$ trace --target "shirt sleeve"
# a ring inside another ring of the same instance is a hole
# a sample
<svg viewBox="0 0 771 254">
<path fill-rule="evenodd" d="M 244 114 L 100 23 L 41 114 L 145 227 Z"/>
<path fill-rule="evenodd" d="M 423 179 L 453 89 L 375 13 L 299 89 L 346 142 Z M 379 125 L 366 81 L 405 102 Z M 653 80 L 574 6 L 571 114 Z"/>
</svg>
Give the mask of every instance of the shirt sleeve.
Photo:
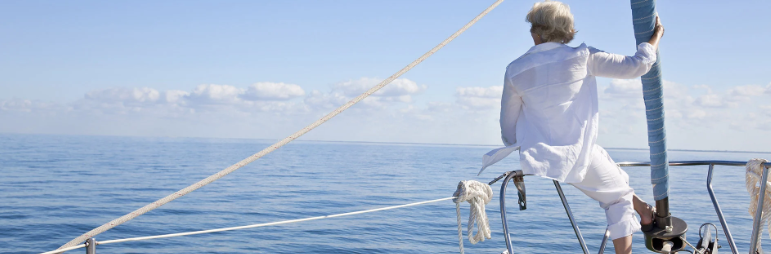
<svg viewBox="0 0 771 254">
<path fill-rule="evenodd" d="M 501 105 L 500 122 L 502 138 L 503 143 L 507 146 L 511 146 L 517 142 L 516 133 L 516 126 L 523 104 L 521 96 L 516 91 L 507 74 L 504 83 Z"/>
<path fill-rule="evenodd" d="M 629 79 L 639 77 L 643 75 L 649 71 L 651 67 L 656 61 L 656 52 L 653 46 L 646 41 L 638 45 L 638 49 L 634 56 L 627 56 L 609 53 L 590 47 L 590 54 L 587 65 L 589 74 L 595 76 L 624 79 Z"/>
</svg>

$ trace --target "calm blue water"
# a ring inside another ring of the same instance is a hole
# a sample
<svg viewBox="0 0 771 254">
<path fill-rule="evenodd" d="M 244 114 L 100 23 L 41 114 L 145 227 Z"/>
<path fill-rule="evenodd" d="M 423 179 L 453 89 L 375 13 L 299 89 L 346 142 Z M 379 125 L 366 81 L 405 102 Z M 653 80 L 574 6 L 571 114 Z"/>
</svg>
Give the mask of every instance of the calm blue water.
<svg viewBox="0 0 771 254">
<path fill-rule="evenodd" d="M 474 179 L 486 182 L 506 170 L 518 168 L 518 160 L 508 159 L 489 169 L 480 177 L 476 177 L 481 155 L 491 147 L 321 142 L 304 141 L 290 144 L 218 181 L 98 236 L 97 240 L 104 240 L 244 225 L 362 210 L 451 196 L 459 180 Z M 0 142 L 0 253 L 37 253 L 54 249 L 80 234 L 206 177 L 264 148 L 273 142 L 257 140 L 183 138 L 148 138 L 1 134 Z M 422 206 L 294 224 L 220 233 L 98 246 L 99 253 L 448 253 L 458 253 L 454 203 L 447 201 Z M 551 180 L 530 177 L 525 180 L 528 190 L 528 210 L 518 211 L 514 200 L 509 207 L 514 243 L 519 253 L 581 253 Z M 705 188 L 706 167 L 678 167 L 671 170 L 672 187 L 671 191 L 672 213 L 686 220 L 691 227 L 690 241 L 697 241 L 696 227 L 708 221 L 719 225 Z M 747 210 L 749 199 L 744 186 L 744 169 L 740 167 L 717 167 L 714 186 L 741 252 L 747 252 L 751 223 Z M 597 204 L 569 185 L 563 186 L 591 252 L 596 252 L 605 229 L 605 215 Z M 500 253 L 504 248 L 497 197 L 487 207 L 493 234 L 493 239 L 475 245 L 465 242 L 467 253 Z M 670 160 L 720 159 L 745 161 L 755 157 L 771 158 L 771 154 L 718 152 L 671 152 Z M 641 197 L 652 202 L 648 170 L 644 168 L 627 168 L 633 186 Z M 608 149 L 615 161 L 647 161 L 647 151 Z M 646 252 L 640 233 L 635 235 L 634 252 Z M 469 209 L 466 204 L 462 210 L 464 223 Z M 722 235 L 723 252 L 730 251 Z M 83 253 L 82 248 L 69 253 Z M 493 187 L 497 194 L 500 184 Z"/>
</svg>

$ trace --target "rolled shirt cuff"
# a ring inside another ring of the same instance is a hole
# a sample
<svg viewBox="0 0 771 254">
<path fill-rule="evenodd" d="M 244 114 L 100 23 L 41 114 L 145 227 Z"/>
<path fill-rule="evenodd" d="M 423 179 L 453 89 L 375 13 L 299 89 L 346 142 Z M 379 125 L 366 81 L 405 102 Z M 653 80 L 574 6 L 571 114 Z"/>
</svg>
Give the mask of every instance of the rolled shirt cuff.
<svg viewBox="0 0 771 254">
<path fill-rule="evenodd" d="M 641 226 L 636 217 L 637 216 L 630 216 L 633 218 L 626 220 L 608 226 L 609 235 L 611 240 L 613 240 L 631 235 L 636 232 L 640 231 Z"/>
<path fill-rule="evenodd" d="M 656 50 L 650 43 L 646 42 L 643 42 L 638 45 L 638 51 L 636 55 L 641 58 L 643 63 L 650 65 L 656 62 L 657 59 Z"/>
</svg>

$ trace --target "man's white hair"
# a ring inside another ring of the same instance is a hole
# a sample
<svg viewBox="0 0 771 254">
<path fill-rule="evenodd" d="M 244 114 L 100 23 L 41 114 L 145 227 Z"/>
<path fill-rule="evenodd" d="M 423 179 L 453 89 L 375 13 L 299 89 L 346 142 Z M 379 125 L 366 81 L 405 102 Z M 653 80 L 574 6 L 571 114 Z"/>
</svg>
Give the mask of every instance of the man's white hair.
<svg viewBox="0 0 771 254">
<path fill-rule="evenodd" d="M 535 3 L 533 7 L 528 13 L 525 20 L 531 24 L 531 32 L 539 35 L 544 42 L 559 42 L 564 44 L 570 42 L 573 38 L 576 32 L 574 28 L 574 21 L 573 16 L 568 5 L 561 2 L 547 0 L 544 2 Z"/>
</svg>

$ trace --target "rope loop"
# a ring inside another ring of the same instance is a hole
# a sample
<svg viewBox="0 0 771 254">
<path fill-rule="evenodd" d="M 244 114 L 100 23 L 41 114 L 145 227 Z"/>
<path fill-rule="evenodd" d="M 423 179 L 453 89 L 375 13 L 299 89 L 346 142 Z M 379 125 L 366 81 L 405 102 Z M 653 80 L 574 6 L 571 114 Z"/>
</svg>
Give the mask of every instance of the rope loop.
<svg viewBox="0 0 771 254">
<path fill-rule="evenodd" d="M 764 159 L 756 159 L 749 160 L 746 166 L 746 188 L 750 195 L 750 199 L 751 201 L 748 209 L 750 216 L 754 218 L 758 204 L 760 192 L 760 184 L 766 184 L 766 192 L 764 197 L 764 201 L 762 209 L 761 222 L 761 226 L 767 224 L 771 219 L 771 183 L 760 183 L 762 180 L 762 175 L 764 167 L 763 164 L 769 162 Z M 757 249 L 759 253 L 762 253 L 761 242 L 762 237 L 758 237 Z M 769 232 L 771 232 L 771 224 L 768 225 Z M 761 228 L 759 234 L 763 233 Z"/>
<path fill-rule="evenodd" d="M 453 195 L 453 200 L 456 204 L 456 212 L 458 219 L 459 242 L 461 253 L 463 253 L 462 233 L 460 219 L 460 203 L 467 202 L 471 205 L 470 210 L 469 219 L 467 224 L 468 238 L 470 243 L 475 244 L 486 239 L 491 239 L 491 233 L 489 225 L 489 221 L 485 211 L 485 205 L 491 201 L 493 194 L 491 187 L 487 184 L 472 180 L 468 180 L 459 182 L 457 189 Z M 475 223 L 477 227 L 477 234 L 473 235 L 473 230 Z"/>
</svg>

